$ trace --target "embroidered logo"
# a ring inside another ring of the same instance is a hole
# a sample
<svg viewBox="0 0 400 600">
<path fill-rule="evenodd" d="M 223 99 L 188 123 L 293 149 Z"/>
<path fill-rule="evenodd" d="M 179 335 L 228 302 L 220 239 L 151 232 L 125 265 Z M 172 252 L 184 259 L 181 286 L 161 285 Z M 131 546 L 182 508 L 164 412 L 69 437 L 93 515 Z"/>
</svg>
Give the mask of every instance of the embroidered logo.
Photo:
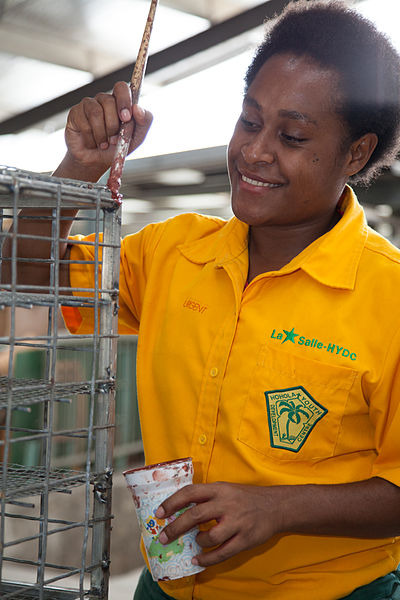
<svg viewBox="0 0 400 600">
<path fill-rule="evenodd" d="M 325 351 L 335 355 L 341 356 L 345 358 L 348 358 L 354 362 L 357 358 L 357 354 L 344 347 L 334 343 L 321 341 L 317 338 L 308 338 L 305 336 L 295 332 L 294 328 L 290 329 L 284 329 L 281 331 L 274 329 L 269 337 L 275 340 L 279 340 L 281 344 L 285 344 L 286 342 L 290 342 L 296 345 L 309 347 L 321 351 Z"/>
<path fill-rule="evenodd" d="M 318 421 L 324 417 L 328 410 L 320 404 L 308 393 L 304 387 L 300 386 L 281 390 L 265 391 L 270 437 L 271 447 L 276 448 L 285 449 L 294 452 L 298 452 L 301 448 L 312 430 Z"/>
</svg>

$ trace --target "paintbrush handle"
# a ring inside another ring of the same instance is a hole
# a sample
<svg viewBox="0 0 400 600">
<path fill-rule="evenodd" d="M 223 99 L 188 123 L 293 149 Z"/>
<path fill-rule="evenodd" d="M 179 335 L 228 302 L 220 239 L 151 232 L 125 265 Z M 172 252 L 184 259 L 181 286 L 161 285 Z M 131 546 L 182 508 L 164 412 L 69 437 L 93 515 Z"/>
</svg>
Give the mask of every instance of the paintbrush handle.
<svg viewBox="0 0 400 600">
<path fill-rule="evenodd" d="M 121 201 L 122 197 L 119 191 L 124 164 L 129 148 L 130 142 L 134 132 L 135 124 L 132 118 L 130 121 L 121 125 L 114 160 L 112 164 L 107 184 L 115 200 Z M 158 0 L 151 0 L 150 8 L 138 54 L 133 71 L 130 84 L 133 104 L 137 104 L 139 97 L 142 83 L 147 62 L 149 43 L 154 20 L 155 12 L 158 4 Z"/>
<path fill-rule="evenodd" d="M 151 3 L 143 35 L 138 54 L 133 71 L 130 85 L 132 93 L 132 98 L 133 104 L 137 104 L 147 62 L 149 44 L 156 10 L 158 2 L 158 0 L 152 0 Z"/>
</svg>

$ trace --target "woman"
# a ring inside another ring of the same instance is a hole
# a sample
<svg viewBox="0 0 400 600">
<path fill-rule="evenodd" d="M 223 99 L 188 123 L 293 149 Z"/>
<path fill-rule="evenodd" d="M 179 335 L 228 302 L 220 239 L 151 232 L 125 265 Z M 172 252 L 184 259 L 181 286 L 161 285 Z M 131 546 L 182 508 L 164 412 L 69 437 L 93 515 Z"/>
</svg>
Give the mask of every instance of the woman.
<svg viewBox="0 0 400 600">
<path fill-rule="evenodd" d="M 167 543 L 195 525 L 204 525 L 197 539 L 204 550 L 194 561 L 208 568 L 194 578 L 155 584 L 145 571 L 134 598 L 164 598 L 214 600 L 270 599 L 277 600 L 394 598 L 399 580 L 395 572 L 400 559 L 400 486 L 399 397 L 400 320 L 396 303 L 400 280 L 400 252 L 366 226 L 362 210 L 347 183 L 355 179 L 367 181 L 391 160 L 399 147 L 400 101 L 399 56 L 367 20 L 340 2 L 299 2 L 290 4 L 268 34 L 248 70 L 243 108 L 229 146 L 228 159 L 234 217 L 230 222 L 198 215 L 182 215 L 125 238 L 121 248 L 120 333 L 139 332 L 138 393 L 146 461 L 150 463 L 191 455 L 194 460 L 196 481 L 164 502 L 155 515 L 162 518 L 189 504 L 196 504 L 164 529 L 159 541 Z M 111 164 L 120 122 L 135 117 L 136 133 L 132 148 L 142 141 L 152 116 L 130 104 L 128 86 L 119 82 L 112 93 L 85 99 L 70 111 L 66 129 L 68 153 L 54 175 L 95 181 Z M 92 329 L 92 315 L 78 312 L 67 320 L 72 332 L 86 333 Z M 87 286 L 87 271 L 74 264 L 69 270 L 73 287 Z M 73 259 L 91 259 L 87 246 L 72 246 Z"/>
</svg>

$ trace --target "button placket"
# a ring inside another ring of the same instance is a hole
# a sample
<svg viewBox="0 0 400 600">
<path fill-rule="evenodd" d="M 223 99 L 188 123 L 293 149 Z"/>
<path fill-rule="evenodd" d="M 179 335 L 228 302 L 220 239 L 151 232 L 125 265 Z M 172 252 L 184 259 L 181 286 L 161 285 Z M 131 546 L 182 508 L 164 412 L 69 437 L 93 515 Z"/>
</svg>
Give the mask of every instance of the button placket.
<svg viewBox="0 0 400 600">
<path fill-rule="evenodd" d="M 223 382 L 223 374 L 229 355 L 235 333 L 241 298 L 239 289 L 237 273 L 231 274 L 230 269 L 226 269 L 224 264 L 224 270 L 233 284 L 236 310 L 232 310 L 232 301 L 226 304 L 226 317 L 219 330 L 206 364 L 204 373 L 201 393 L 199 399 L 199 404 L 193 439 L 193 457 L 202 464 L 203 474 L 203 482 L 207 481 L 207 474 L 213 448 L 213 442 L 216 430 L 220 395 Z"/>
<path fill-rule="evenodd" d="M 229 351 L 230 344 L 227 344 L 227 338 L 222 331 L 226 328 L 221 328 L 219 341 L 214 348 L 214 351 L 210 357 L 205 369 L 202 392 L 199 401 L 199 409 L 194 433 L 193 444 L 193 456 L 202 463 L 204 481 L 206 481 L 206 476 L 213 446 L 219 406 L 219 400 L 223 378 L 220 376 L 222 372 L 222 363 L 225 361 Z M 232 323 L 226 323 L 226 326 L 233 331 L 234 327 Z"/>
</svg>

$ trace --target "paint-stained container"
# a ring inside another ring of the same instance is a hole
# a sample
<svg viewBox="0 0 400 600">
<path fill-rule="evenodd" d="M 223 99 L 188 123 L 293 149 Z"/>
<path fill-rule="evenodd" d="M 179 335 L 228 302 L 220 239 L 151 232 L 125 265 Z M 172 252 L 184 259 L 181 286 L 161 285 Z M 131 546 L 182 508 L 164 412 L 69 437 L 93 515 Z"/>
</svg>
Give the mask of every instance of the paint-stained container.
<svg viewBox="0 0 400 600">
<path fill-rule="evenodd" d="M 163 545 L 159 540 L 160 534 L 165 527 L 179 516 L 186 508 L 166 519 L 160 519 L 155 516 L 155 512 L 163 501 L 181 488 L 192 483 L 193 475 L 193 468 L 192 459 L 189 457 L 148 466 L 136 469 L 127 470 L 123 473 L 134 500 L 137 516 L 152 576 L 155 581 L 162 580 L 171 580 L 189 576 L 203 571 L 204 567 L 193 565 L 191 561 L 193 557 L 200 553 L 201 549 L 196 541 L 197 528 L 191 530 L 169 544 Z"/>
</svg>

